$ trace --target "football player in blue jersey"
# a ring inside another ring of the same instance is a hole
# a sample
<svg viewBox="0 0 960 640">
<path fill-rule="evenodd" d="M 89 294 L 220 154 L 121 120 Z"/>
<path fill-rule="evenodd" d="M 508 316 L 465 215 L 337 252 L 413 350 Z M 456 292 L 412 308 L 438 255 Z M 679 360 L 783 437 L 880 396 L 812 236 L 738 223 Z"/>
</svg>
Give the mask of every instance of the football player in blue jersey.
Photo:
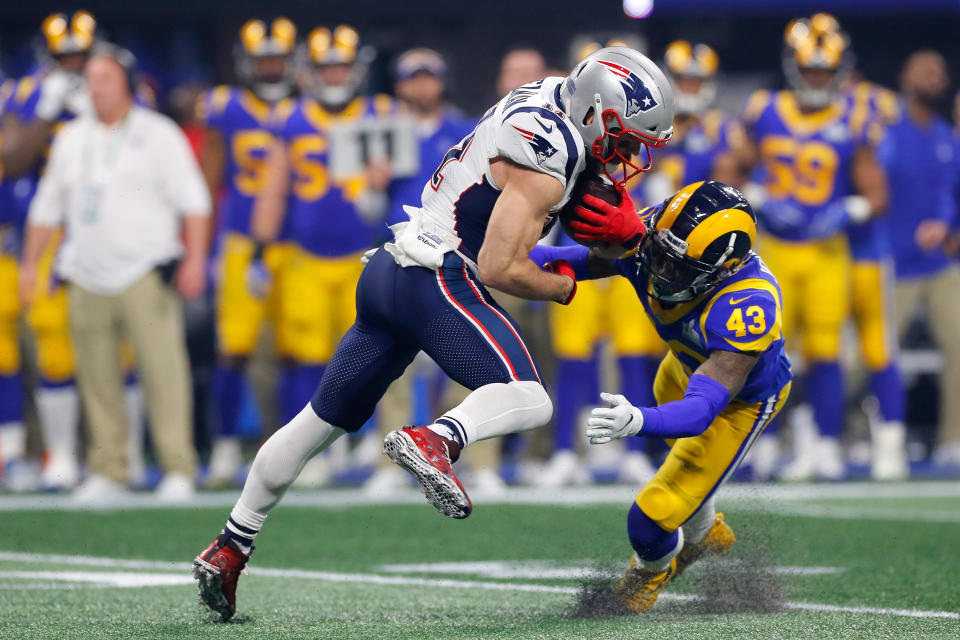
<svg viewBox="0 0 960 640">
<path fill-rule="evenodd" d="M 30 300 L 21 301 L 21 310 L 12 299 L 6 306 L 1 321 L 6 328 L 0 334 L 4 362 L 0 362 L 0 404 L 10 407 L 10 415 L 4 417 L 3 441 L 0 445 L 8 462 L 22 456 L 26 434 L 18 417 L 20 402 L 12 397 L 20 391 L 16 320 L 18 311 L 24 311 L 36 342 L 39 382 L 35 396 L 47 455 L 42 481 L 47 488 L 70 488 L 80 479 L 77 458 L 79 403 L 74 375 L 75 363 L 68 325 L 66 289 L 53 281 L 52 273 L 59 237 L 47 250 L 36 274 L 26 273 L 8 258 L 7 276 L 19 280 L 29 278 L 37 283 Z M 48 16 L 42 23 L 41 30 L 46 48 L 40 69 L 35 74 L 19 79 L 6 102 L 3 115 L 3 144 L 0 150 L 4 171 L 3 181 L 12 207 L 8 226 L 1 230 L 6 247 L 18 246 L 29 206 L 35 192 L 52 136 L 61 125 L 89 107 L 82 71 L 96 36 L 96 21 L 89 12 L 79 11 L 70 16 L 58 13 Z"/>
<path fill-rule="evenodd" d="M 853 122 L 853 108 L 840 90 L 852 64 L 848 38 L 829 14 L 818 14 L 791 22 L 786 32 L 783 65 L 790 89 L 775 92 L 759 91 L 750 98 L 746 110 L 747 128 L 758 158 L 755 179 L 762 184 L 765 202 L 755 202 L 762 232 L 759 250 L 784 289 L 784 334 L 796 337 L 804 365 L 804 391 L 819 433 L 810 446 L 801 447 L 785 475 L 795 480 L 815 476 L 834 479 L 844 476 L 845 466 L 839 440 L 844 421 L 843 375 L 839 362 L 842 329 L 850 314 L 850 258 L 845 229 L 885 212 L 887 201 L 885 174 L 874 158 L 869 122 Z"/>
<path fill-rule="evenodd" d="M 691 183 L 661 204 L 642 211 L 649 231 L 635 254 L 614 261 L 584 247 L 536 247 L 530 257 L 548 270 L 571 269 L 579 280 L 620 274 L 630 282 L 648 317 L 670 349 L 660 365 L 654 384 L 655 405 L 633 406 L 636 399 L 605 393 L 600 396 L 606 406 L 592 409 L 585 435 L 596 445 L 631 436 L 666 439 L 671 447 L 667 458 L 638 495 L 628 514 L 627 528 L 634 555 L 614 591 L 627 607 L 637 613 L 649 610 L 668 583 L 704 554 L 728 552 L 736 540 L 732 530 L 714 506 L 715 492 L 736 469 L 753 443 L 782 407 L 790 392 L 792 376 L 781 329 L 783 297 L 775 277 L 752 248 L 757 232 L 756 217 L 749 203 L 737 189 L 714 181 Z"/>
<path fill-rule="evenodd" d="M 580 63 L 568 77 L 549 77 L 517 88 L 486 112 L 472 132 L 449 150 L 421 192 L 421 207 L 407 206 L 409 221 L 393 226 L 394 240 L 370 254 L 356 291 L 356 320 L 339 344 L 309 404 L 260 448 L 240 498 L 221 534 L 194 560 L 201 599 L 226 619 L 234 614 L 237 581 L 265 519 L 308 460 L 347 432 L 355 432 L 368 420 L 389 384 L 400 376 L 421 349 L 434 359 L 449 376 L 474 391 L 458 406 L 426 426 L 400 428 L 386 435 L 385 453 L 420 482 L 430 503 L 454 519 L 469 517 L 473 505 L 451 467 L 469 443 L 535 428 L 550 420 L 553 406 L 524 340 L 506 312 L 491 298 L 487 286 L 524 298 L 570 302 L 575 292 L 574 274 L 561 266 L 559 274 L 542 271 L 527 255 L 570 198 L 589 158 L 611 176 L 622 166 L 625 174 L 617 177 L 619 206 L 595 198 L 574 204 L 577 240 L 603 242 L 611 253 L 634 249 L 645 229 L 621 183 L 650 166 L 649 147 L 665 146 L 672 134 L 673 96 L 667 79 L 655 64 L 631 48 L 613 47 L 600 50 Z M 331 234 L 343 246 L 354 239 Z M 315 144 L 299 151 L 318 152 Z M 294 188 L 313 184 L 295 181 Z M 335 221 L 324 224 L 329 234 Z M 308 282 L 315 289 L 321 279 Z"/>
<path fill-rule="evenodd" d="M 200 117 L 206 128 L 200 163 L 214 200 L 218 202 L 218 227 L 219 262 L 216 298 L 217 341 L 219 355 L 213 388 L 219 418 L 211 455 L 207 485 L 216 489 L 231 485 L 242 463 L 241 443 L 238 434 L 244 371 L 265 322 L 278 320 L 279 296 L 275 289 L 248 282 L 247 273 L 254 256 L 254 244 L 250 229 L 253 206 L 265 183 L 268 150 L 274 139 L 270 129 L 271 119 L 281 101 L 291 96 L 294 90 L 291 56 L 295 46 L 296 28 L 290 20 L 280 17 L 268 24 L 258 19 L 251 19 L 241 27 L 236 52 L 236 62 L 239 87 L 219 86 L 209 91 L 200 102 Z M 262 260 L 272 282 L 280 282 L 293 246 L 282 236 L 264 248 Z M 276 353 L 282 357 L 289 352 L 277 335 Z"/>
</svg>

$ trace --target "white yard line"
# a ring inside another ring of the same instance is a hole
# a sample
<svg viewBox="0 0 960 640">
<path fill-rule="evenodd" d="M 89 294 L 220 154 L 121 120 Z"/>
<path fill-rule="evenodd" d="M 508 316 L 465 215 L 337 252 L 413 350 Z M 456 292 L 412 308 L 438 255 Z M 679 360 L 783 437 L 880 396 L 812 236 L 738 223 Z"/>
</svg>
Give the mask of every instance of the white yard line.
<svg viewBox="0 0 960 640">
<path fill-rule="evenodd" d="M 722 502 L 743 503 L 778 503 L 822 499 L 898 499 L 960 497 L 960 482 L 932 482 L 876 483 L 820 483 L 796 485 L 784 484 L 734 484 L 723 487 L 718 496 Z M 106 511 L 152 509 L 186 509 L 228 507 L 234 504 L 239 495 L 236 491 L 201 492 L 189 501 L 181 503 L 159 502 L 152 493 L 132 493 L 102 505 L 87 505 L 79 503 L 69 495 L 0 495 L 0 511 L 69 510 L 89 510 Z M 567 488 L 557 491 L 526 487 L 510 487 L 506 491 L 492 495 L 475 492 L 471 495 L 478 504 L 533 504 L 577 507 L 604 504 L 629 505 L 636 495 L 637 487 L 618 485 Z M 393 504 L 421 504 L 425 501 L 419 491 L 406 488 L 382 497 L 366 495 L 362 489 L 334 489 L 306 492 L 290 492 L 284 497 L 283 506 L 316 507 L 340 507 Z"/>
<path fill-rule="evenodd" d="M 575 595 L 580 591 L 580 587 L 469 580 L 436 579 L 386 575 L 252 567 L 248 569 L 250 575 L 275 578 L 317 580 L 327 582 L 354 583 L 393 586 L 411 586 L 454 589 L 474 589 L 500 591 L 549 593 Z M 0 552 L 0 561 L 62 564 L 80 566 L 187 571 L 190 565 L 186 563 L 142 560 L 115 559 L 101 557 L 11 552 Z M 960 620 L 960 612 L 946 611 L 834 605 L 830 604 L 798 602 L 784 602 L 785 609 L 804 611 L 867 614 L 915 618 L 926 618 Z M 36 579 L 42 574 L 52 580 L 70 580 L 63 575 L 88 576 L 81 579 L 97 587 L 103 587 L 104 583 L 125 581 L 118 573 L 31 571 L 0 573 L 0 578 L 20 573 L 26 578 Z M 660 596 L 663 600 L 690 601 L 702 599 L 697 595 L 665 593 Z M 179 584 L 187 582 L 184 576 L 170 576 L 171 584 Z M 150 580 L 163 581 L 156 573 Z M 111 577 L 100 580 L 99 575 Z"/>
</svg>

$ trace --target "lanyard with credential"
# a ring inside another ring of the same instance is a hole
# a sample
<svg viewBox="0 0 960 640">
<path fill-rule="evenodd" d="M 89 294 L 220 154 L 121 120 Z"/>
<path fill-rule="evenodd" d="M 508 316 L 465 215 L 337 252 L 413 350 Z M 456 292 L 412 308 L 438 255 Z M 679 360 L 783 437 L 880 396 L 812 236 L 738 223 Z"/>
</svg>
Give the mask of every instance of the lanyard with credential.
<svg viewBox="0 0 960 640">
<path fill-rule="evenodd" d="M 94 134 L 97 123 L 93 122 L 86 130 L 83 148 L 81 171 L 81 195 L 82 201 L 80 221 L 89 224 L 95 224 L 99 216 L 104 187 L 112 181 L 114 171 L 116 170 L 119 154 L 129 129 L 129 113 L 113 132 L 108 132 L 106 143 L 103 150 L 103 160 L 99 180 L 95 176 L 97 172 L 94 168 Z"/>
</svg>

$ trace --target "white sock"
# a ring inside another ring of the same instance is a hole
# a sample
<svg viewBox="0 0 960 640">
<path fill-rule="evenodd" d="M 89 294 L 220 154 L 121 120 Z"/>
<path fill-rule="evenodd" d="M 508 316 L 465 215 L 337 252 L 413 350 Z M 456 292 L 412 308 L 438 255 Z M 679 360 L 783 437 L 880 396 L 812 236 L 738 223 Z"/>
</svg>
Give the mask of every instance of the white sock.
<svg viewBox="0 0 960 640">
<path fill-rule="evenodd" d="M 146 473 L 144 455 L 144 440 L 145 430 L 143 396 L 142 389 L 138 383 L 126 384 L 124 393 L 129 427 L 127 455 L 128 461 L 128 476 L 133 485 L 137 485 L 144 481 Z"/>
<path fill-rule="evenodd" d="M 52 457 L 63 457 L 76 459 L 77 455 L 79 400 L 76 385 L 52 388 L 42 387 L 36 390 L 36 401 L 45 448 Z"/>
<path fill-rule="evenodd" d="M 531 381 L 516 381 L 508 383 L 495 383 L 482 386 L 470 393 L 462 403 L 439 418 L 436 423 L 456 431 L 456 440 L 462 440 L 463 444 L 528 430 L 541 426 L 549 421 L 553 412 L 552 402 L 541 384 Z"/>
<path fill-rule="evenodd" d="M 715 521 L 716 514 L 713 496 L 709 501 L 701 506 L 699 510 L 684 523 L 682 527 L 684 538 L 688 544 L 696 544 L 700 543 L 712 527 Z"/>
<path fill-rule="evenodd" d="M 682 528 L 678 530 L 678 540 L 673 550 L 672 550 L 662 557 L 654 560 L 646 560 L 638 558 L 638 568 L 649 571 L 662 571 L 668 567 L 670 563 L 683 547 L 684 543 L 684 534 Z"/>
<path fill-rule="evenodd" d="M 26 430 L 22 421 L 10 421 L 0 425 L 0 466 L 15 460 L 21 460 L 24 456 L 26 452 Z"/>
<path fill-rule="evenodd" d="M 245 506 L 242 501 L 238 501 L 233 509 L 223 531 L 240 547 L 244 554 L 249 555 L 253 549 L 253 542 L 262 527 L 267 515 L 266 513 L 258 513 Z"/>
<path fill-rule="evenodd" d="M 257 453 L 237 504 L 242 505 L 250 512 L 265 516 L 280 500 L 286 490 L 299 474 L 306 462 L 319 452 L 325 450 L 346 431 L 331 425 L 317 416 L 309 402 L 304 409 L 287 424 L 273 434 Z"/>
</svg>

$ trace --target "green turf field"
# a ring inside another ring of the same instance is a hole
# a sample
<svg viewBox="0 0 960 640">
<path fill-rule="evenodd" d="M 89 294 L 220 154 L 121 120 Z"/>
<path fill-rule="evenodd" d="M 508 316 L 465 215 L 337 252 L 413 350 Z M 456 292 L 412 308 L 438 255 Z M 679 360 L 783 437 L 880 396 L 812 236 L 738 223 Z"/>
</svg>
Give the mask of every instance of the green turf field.
<svg viewBox="0 0 960 640">
<path fill-rule="evenodd" d="M 952 638 L 960 638 L 960 492 L 954 484 L 907 484 L 776 488 L 771 492 L 734 487 L 719 504 L 739 537 L 732 559 L 699 565 L 673 585 L 649 615 L 613 615 L 601 592 L 629 557 L 624 518 L 631 490 L 620 488 L 576 493 L 568 505 L 478 503 L 474 514 L 464 522 L 446 519 L 407 495 L 402 504 L 348 506 L 355 494 L 343 492 L 294 496 L 270 516 L 240 590 L 236 621 L 224 625 L 198 604 L 188 562 L 215 535 L 229 511 L 230 495 L 204 496 L 206 506 L 172 509 L 147 508 L 149 498 L 104 511 L 59 510 L 59 501 L 0 497 L 0 639 L 186 638 L 390 638 L 671 638 Z M 518 494 L 519 501 L 536 502 L 536 495 Z"/>
</svg>

